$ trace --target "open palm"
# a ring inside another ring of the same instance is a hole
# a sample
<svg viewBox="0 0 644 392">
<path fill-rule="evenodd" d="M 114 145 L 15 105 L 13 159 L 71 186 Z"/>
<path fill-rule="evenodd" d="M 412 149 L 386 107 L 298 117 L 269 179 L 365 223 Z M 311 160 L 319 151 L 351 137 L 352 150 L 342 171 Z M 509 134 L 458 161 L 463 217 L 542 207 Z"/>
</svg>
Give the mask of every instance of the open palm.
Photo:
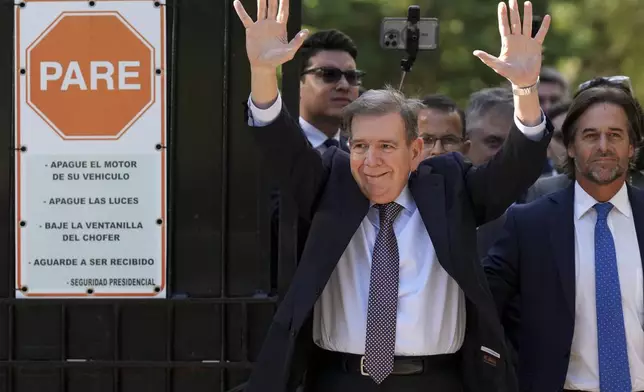
<svg viewBox="0 0 644 392">
<path fill-rule="evenodd" d="M 292 59 L 295 54 L 306 38 L 308 31 L 304 30 L 299 32 L 292 41 L 288 42 L 287 33 L 287 23 L 289 12 L 289 0 L 280 0 L 278 5 L 278 0 L 267 0 L 258 0 L 257 19 L 254 23 L 239 0 L 234 0 L 234 7 L 246 30 L 246 41 L 247 55 L 252 69 L 260 69 L 274 70 L 280 65 Z"/>
<path fill-rule="evenodd" d="M 537 34 L 532 39 L 532 5 L 529 1 L 524 4 L 524 18 L 522 24 L 518 8 L 517 0 L 509 0 L 510 18 L 509 22 L 506 4 L 501 2 L 498 7 L 498 13 L 499 29 L 501 37 L 501 50 L 499 56 L 495 57 L 485 52 L 478 50 L 473 54 L 496 72 L 510 81 L 514 86 L 527 87 L 536 83 L 541 69 L 543 43 L 550 25 L 550 16 L 546 15 Z"/>
</svg>

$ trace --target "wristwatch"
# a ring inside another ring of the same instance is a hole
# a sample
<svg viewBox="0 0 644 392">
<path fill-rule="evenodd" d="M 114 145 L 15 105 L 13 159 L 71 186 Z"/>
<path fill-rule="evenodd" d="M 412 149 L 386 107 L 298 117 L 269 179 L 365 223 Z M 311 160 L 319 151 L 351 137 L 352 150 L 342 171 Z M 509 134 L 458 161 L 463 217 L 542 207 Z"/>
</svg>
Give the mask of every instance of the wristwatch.
<svg viewBox="0 0 644 392">
<path fill-rule="evenodd" d="M 514 95 L 523 96 L 528 95 L 532 93 L 537 91 L 538 86 L 539 82 L 539 76 L 536 81 L 533 85 L 525 87 L 521 87 L 515 86 L 513 83 L 512 87 L 512 91 Z"/>
</svg>

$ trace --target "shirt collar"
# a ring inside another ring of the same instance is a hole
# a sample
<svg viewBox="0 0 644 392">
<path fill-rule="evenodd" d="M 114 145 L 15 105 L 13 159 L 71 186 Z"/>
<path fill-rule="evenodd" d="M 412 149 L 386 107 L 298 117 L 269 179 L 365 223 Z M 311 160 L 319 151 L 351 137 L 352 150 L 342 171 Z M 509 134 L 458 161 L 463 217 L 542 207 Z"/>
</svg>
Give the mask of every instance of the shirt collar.
<svg viewBox="0 0 644 392">
<path fill-rule="evenodd" d="M 407 212 L 412 213 L 415 211 L 416 207 L 412 194 L 407 185 L 405 186 L 400 194 L 394 202 L 402 206 Z M 370 207 L 373 207 L 376 203 L 370 202 Z"/>
<path fill-rule="evenodd" d="M 300 125 L 305 135 L 311 144 L 313 148 L 318 149 L 328 138 L 324 133 L 312 125 L 301 117 L 299 119 Z M 333 139 L 340 141 L 340 130 L 334 135 Z"/>
<path fill-rule="evenodd" d="M 574 208 L 575 218 L 578 220 L 599 202 L 591 196 L 580 186 L 578 182 L 575 182 L 574 201 Z M 615 208 L 618 211 L 626 217 L 631 217 L 632 212 L 628 195 L 626 183 L 624 183 L 620 189 L 609 201 Z"/>
</svg>

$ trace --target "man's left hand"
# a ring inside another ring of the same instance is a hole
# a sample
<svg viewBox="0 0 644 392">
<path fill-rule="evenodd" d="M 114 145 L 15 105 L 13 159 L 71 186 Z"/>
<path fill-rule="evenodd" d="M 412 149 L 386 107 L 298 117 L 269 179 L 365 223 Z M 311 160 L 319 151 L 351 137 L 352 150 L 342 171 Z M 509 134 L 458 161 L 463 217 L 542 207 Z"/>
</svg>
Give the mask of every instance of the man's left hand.
<svg viewBox="0 0 644 392">
<path fill-rule="evenodd" d="M 479 50 L 474 51 L 474 55 L 496 72 L 510 81 L 515 87 L 528 87 L 536 84 L 541 68 L 543 43 L 549 28 L 551 19 L 549 15 L 545 16 L 537 34 L 532 38 L 533 11 L 531 2 L 527 1 L 524 4 L 524 14 L 523 23 L 521 23 L 517 0 L 509 0 L 509 7 L 510 21 L 508 15 L 506 4 L 502 1 L 498 6 L 498 19 L 501 38 L 501 48 L 500 55 L 496 57 Z"/>
</svg>

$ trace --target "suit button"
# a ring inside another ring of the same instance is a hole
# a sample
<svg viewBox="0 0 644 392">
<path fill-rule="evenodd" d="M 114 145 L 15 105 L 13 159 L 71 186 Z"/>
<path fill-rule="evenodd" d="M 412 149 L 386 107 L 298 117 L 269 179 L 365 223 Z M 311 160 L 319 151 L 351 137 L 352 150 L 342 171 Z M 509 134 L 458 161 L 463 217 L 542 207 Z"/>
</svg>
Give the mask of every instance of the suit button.
<svg viewBox="0 0 644 392">
<path fill-rule="evenodd" d="M 291 331 L 290 329 L 290 333 L 291 337 L 296 337 L 296 331 L 292 329 Z"/>
</svg>

